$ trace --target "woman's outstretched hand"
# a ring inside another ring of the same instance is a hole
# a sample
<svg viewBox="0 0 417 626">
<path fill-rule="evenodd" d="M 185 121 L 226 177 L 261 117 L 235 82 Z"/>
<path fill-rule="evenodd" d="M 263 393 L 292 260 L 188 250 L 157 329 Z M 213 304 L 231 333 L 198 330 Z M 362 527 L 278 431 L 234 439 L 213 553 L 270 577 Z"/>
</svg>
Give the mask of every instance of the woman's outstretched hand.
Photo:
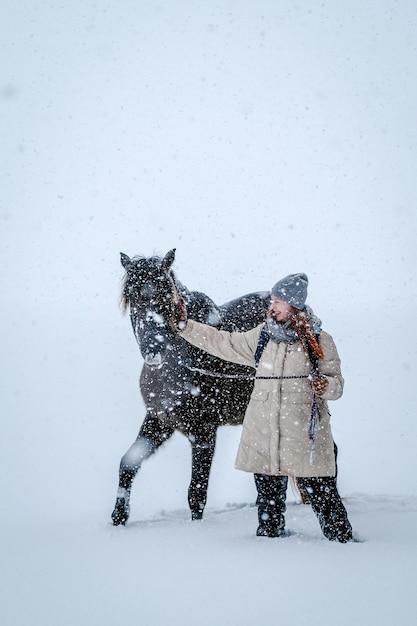
<svg viewBox="0 0 417 626">
<path fill-rule="evenodd" d="M 183 330 L 186 326 L 188 318 L 187 310 L 185 302 L 183 298 L 179 298 L 179 299 L 176 304 L 177 312 L 177 322 L 178 330 Z"/>
</svg>

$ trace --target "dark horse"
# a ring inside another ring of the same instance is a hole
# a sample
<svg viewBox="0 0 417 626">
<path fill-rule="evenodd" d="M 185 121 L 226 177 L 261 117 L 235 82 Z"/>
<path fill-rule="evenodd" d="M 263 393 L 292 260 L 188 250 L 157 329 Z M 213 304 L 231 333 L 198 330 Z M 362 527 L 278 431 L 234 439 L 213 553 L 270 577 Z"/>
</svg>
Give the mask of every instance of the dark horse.
<svg viewBox="0 0 417 626">
<path fill-rule="evenodd" d="M 188 501 L 193 521 L 202 518 L 207 496 L 208 482 L 214 453 L 218 426 L 228 424 L 241 425 L 253 386 L 254 369 L 233 364 L 214 357 L 190 345 L 175 332 L 175 324 L 178 316 L 177 305 L 180 298 L 184 298 L 190 318 L 229 331 L 243 331 L 251 329 L 264 320 L 269 304 L 270 292 L 250 293 L 218 307 L 206 294 L 189 290 L 178 281 L 171 268 L 175 257 L 175 248 L 161 258 L 156 256 L 148 258 L 138 256 L 131 258 L 122 253 L 121 262 L 126 271 L 122 293 L 122 306 L 125 311 L 129 309 L 132 327 L 145 363 L 140 376 L 140 389 L 146 408 L 146 414 L 136 440 L 120 460 L 119 487 L 112 519 L 114 525 L 125 524 L 129 516 L 129 499 L 133 480 L 143 461 L 149 457 L 178 430 L 188 438 L 192 451 L 192 463 L 191 480 L 188 491 Z"/>
</svg>

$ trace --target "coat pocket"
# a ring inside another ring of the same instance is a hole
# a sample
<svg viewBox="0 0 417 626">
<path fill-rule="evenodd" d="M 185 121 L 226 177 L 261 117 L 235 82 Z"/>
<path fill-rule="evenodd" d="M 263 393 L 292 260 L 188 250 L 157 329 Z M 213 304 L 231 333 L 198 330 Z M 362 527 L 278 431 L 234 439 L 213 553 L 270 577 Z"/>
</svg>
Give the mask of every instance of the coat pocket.
<svg viewBox="0 0 417 626">
<path fill-rule="evenodd" d="M 258 389 L 260 390 L 254 390 L 252 394 L 252 399 L 255 401 L 259 401 L 263 402 L 267 400 L 269 395 L 269 391 L 262 389 Z"/>
</svg>

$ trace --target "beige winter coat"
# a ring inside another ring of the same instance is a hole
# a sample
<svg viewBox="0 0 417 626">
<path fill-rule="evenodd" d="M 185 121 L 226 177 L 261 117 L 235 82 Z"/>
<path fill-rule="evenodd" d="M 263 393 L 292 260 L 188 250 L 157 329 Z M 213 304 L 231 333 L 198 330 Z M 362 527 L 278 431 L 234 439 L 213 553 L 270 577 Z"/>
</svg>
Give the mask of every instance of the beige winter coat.
<svg viewBox="0 0 417 626">
<path fill-rule="evenodd" d="M 235 467 L 240 470 L 255 473 L 301 477 L 335 476 L 334 447 L 327 404 L 327 400 L 335 400 L 342 396 L 344 382 L 341 374 L 339 357 L 332 336 L 322 331 L 319 341 L 324 353 L 324 359 L 319 361 L 320 372 L 328 378 L 329 384 L 324 394 L 317 398 L 320 417 L 316 441 L 315 460 L 312 466 L 310 456 L 311 446 L 308 434 L 308 427 L 312 404 L 312 383 L 306 378 L 280 379 L 257 379 L 246 412 Z M 189 342 L 213 355 L 238 364 L 255 367 L 254 356 L 263 324 L 245 333 L 230 333 L 190 320 L 180 335 Z M 270 340 L 265 348 L 256 372 L 256 377 L 267 376 L 305 376 L 311 373 L 311 364 L 299 341 L 293 344 L 279 343 Z"/>
</svg>

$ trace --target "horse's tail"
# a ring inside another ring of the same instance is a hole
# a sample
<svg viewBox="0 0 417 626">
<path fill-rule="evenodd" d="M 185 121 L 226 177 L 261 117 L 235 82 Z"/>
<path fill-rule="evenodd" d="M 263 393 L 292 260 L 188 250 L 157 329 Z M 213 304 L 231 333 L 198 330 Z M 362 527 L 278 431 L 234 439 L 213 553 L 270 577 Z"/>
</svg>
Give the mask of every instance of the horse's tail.
<svg viewBox="0 0 417 626">
<path fill-rule="evenodd" d="M 297 478 L 290 476 L 289 479 L 289 483 L 290 481 L 291 488 L 295 496 L 300 500 L 302 504 L 309 504 L 308 492 L 303 488 L 302 488 L 298 482 Z"/>
</svg>

